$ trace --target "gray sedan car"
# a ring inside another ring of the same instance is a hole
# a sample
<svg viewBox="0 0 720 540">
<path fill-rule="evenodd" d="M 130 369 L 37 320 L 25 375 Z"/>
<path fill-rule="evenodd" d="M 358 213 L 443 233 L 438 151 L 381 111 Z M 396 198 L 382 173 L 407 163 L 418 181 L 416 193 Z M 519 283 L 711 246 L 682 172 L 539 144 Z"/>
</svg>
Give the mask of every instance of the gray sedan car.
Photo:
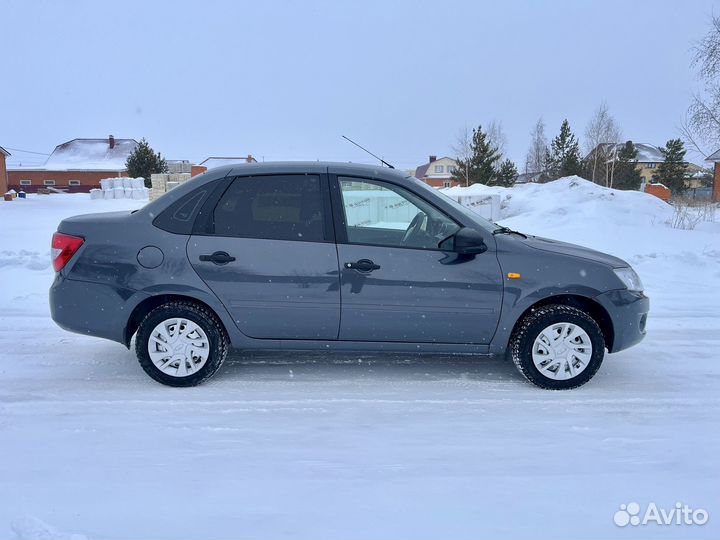
<svg viewBox="0 0 720 540">
<path fill-rule="evenodd" d="M 52 318 L 66 330 L 113 340 L 130 347 L 132 336 L 141 367 L 155 380 L 173 386 L 193 386 L 207 379 L 221 367 L 230 347 L 243 351 L 263 349 L 462 354 L 507 354 L 530 382 L 547 389 L 570 389 L 584 384 L 598 371 L 606 350 L 612 353 L 634 345 L 644 337 L 649 303 L 637 274 L 621 259 L 585 248 L 516 232 L 488 221 L 416 179 L 385 167 L 315 162 L 250 164 L 215 169 L 192 179 L 136 211 L 84 215 L 62 220 L 52 242 L 56 277 L 49 293 Z"/>
</svg>

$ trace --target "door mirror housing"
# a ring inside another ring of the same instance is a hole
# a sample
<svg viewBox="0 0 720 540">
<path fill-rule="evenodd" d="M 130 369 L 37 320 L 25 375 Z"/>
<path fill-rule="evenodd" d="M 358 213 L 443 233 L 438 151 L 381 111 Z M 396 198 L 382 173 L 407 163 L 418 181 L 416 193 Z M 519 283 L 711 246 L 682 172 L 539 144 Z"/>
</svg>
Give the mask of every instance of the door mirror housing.
<svg viewBox="0 0 720 540">
<path fill-rule="evenodd" d="M 482 234 L 475 230 L 468 227 L 463 227 L 450 237 L 440 243 L 439 248 L 445 251 L 449 251 L 463 255 L 474 255 L 484 253 L 488 248 L 484 241 Z"/>
</svg>

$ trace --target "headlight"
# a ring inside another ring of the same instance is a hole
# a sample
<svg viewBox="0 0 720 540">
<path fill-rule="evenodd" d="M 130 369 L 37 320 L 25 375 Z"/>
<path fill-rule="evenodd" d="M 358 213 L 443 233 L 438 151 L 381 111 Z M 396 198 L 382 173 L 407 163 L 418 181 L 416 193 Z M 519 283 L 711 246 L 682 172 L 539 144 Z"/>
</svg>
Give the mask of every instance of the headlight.
<svg viewBox="0 0 720 540">
<path fill-rule="evenodd" d="M 643 292 L 643 285 L 639 276 L 631 267 L 627 267 L 625 268 L 617 268 L 613 270 L 617 277 L 619 278 L 629 291 L 639 292 Z"/>
</svg>

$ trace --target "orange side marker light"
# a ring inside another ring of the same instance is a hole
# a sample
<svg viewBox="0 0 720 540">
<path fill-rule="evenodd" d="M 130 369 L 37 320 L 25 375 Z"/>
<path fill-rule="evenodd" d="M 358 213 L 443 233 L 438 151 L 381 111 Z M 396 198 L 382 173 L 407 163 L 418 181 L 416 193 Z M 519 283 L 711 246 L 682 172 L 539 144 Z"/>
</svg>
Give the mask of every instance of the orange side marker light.
<svg viewBox="0 0 720 540">
<path fill-rule="evenodd" d="M 511 272 L 507 274 L 508 279 L 519 279 L 521 278 L 521 274 Z"/>
</svg>

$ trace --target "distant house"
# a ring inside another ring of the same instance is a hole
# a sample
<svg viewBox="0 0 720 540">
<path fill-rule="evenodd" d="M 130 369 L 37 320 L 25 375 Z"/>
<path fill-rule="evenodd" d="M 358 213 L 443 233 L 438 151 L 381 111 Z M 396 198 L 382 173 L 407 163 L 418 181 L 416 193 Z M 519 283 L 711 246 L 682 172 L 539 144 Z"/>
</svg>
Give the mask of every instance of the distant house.
<svg viewBox="0 0 720 540">
<path fill-rule="evenodd" d="M 516 179 L 515 184 L 538 183 L 544 181 L 548 176 L 547 171 L 542 171 L 540 172 L 530 172 L 520 173 Z"/>
<path fill-rule="evenodd" d="M 438 188 L 459 186 L 460 182 L 452 178 L 457 166 L 456 160 L 448 157 L 437 158 L 437 156 L 431 155 L 427 163 L 416 168 L 414 176 L 431 186 Z"/>
<path fill-rule="evenodd" d="M 714 202 L 720 202 L 720 149 L 715 152 L 706 158 L 706 161 L 713 163 L 713 177 L 712 200 Z"/>
<path fill-rule="evenodd" d="M 8 167 L 8 188 L 33 192 L 44 187 L 60 188 L 69 192 L 88 192 L 92 188 L 100 188 L 99 181 L 105 178 L 127 175 L 125 163 L 129 155 L 134 151 L 138 144 L 134 139 L 116 139 L 111 135 L 107 138 L 87 139 L 79 138 L 68 141 L 57 146 L 42 166 L 29 166 L 17 165 Z"/>
<path fill-rule="evenodd" d="M 209 157 L 197 165 L 200 167 L 205 167 L 207 171 L 212 168 L 228 165 L 255 163 L 258 161 L 250 154 L 246 156 L 236 157 Z"/>
<path fill-rule="evenodd" d="M 652 175 L 656 172 L 656 168 L 664 161 L 664 157 L 658 146 L 646 143 L 633 143 L 637 151 L 637 168 L 641 174 L 641 182 L 650 183 L 652 179 Z M 599 150 L 602 150 L 602 156 L 611 156 L 615 152 L 619 153 L 622 149 L 625 143 L 601 143 L 585 157 L 586 161 L 592 160 L 593 155 Z"/>
<path fill-rule="evenodd" d="M 6 164 L 6 158 L 11 155 L 8 151 L 1 147 L 0 148 L 0 196 L 1 196 L 8 191 L 8 180 Z"/>
<path fill-rule="evenodd" d="M 664 160 L 664 156 L 659 147 L 646 143 L 633 143 L 637 151 L 637 162 L 636 167 L 640 173 L 642 185 L 650 185 L 653 181 L 653 175 L 657 173 L 657 168 Z M 687 175 L 686 185 L 690 188 L 696 188 L 700 186 L 705 173 L 704 168 L 692 163 L 687 163 Z M 601 148 L 605 157 L 613 155 L 613 145 L 615 152 L 619 153 L 625 143 L 603 143 L 599 145 L 585 157 L 585 160 L 591 160 L 596 151 Z"/>
</svg>

